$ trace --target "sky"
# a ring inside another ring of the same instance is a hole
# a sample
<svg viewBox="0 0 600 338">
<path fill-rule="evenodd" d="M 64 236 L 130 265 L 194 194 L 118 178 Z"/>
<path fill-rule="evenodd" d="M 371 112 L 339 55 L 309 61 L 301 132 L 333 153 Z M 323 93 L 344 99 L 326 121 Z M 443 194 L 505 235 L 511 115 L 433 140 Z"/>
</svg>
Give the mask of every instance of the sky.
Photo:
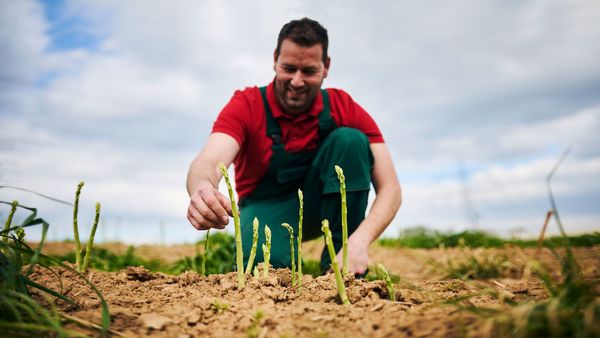
<svg viewBox="0 0 600 338">
<path fill-rule="evenodd" d="M 403 191 L 403 205 L 383 236 L 397 236 L 401 230 L 420 225 L 441 231 L 482 230 L 505 236 L 536 236 L 550 207 L 545 178 L 565 151 L 571 149 L 552 180 L 552 189 L 564 227 L 571 234 L 600 230 L 600 3 L 596 1 L 378 1 L 216 1 L 65 1 L 0 0 L 0 186 L 22 187 L 72 203 L 78 181 L 84 181 L 79 219 L 84 235 L 90 230 L 97 200 L 103 207 L 96 240 L 135 243 L 192 243 L 204 235 L 191 227 L 185 216 L 189 199 L 184 185 L 189 165 L 206 141 L 215 118 L 237 89 L 268 84 L 273 79 L 272 57 L 280 27 L 291 20 L 307 16 L 321 22 L 329 31 L 331 67 L 324 86 L 344 89 L 375 118 L 390 150 Z M 49 240 L 72 238 L 72 207 L 12 188 L 0 188 L 0 199 L 38 208 L 39 215 L 50 222 Z M 28 238 L 40 238 L 40 228 L 30 228 Z M 0 204 L 0 220 L 6 219 L 9 207 Z M 550 222 L 550 233 L 557 233 L 556 222 Z M 20 210 L 16 220 L 27 216 Z"/>
</svg>

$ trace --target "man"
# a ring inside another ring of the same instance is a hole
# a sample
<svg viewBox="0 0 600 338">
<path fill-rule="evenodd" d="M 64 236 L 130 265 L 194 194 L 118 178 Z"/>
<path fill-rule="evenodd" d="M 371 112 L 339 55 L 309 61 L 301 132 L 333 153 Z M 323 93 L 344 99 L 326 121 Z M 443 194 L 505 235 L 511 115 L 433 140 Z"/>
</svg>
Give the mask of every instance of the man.
<svg viewBox="0 0 600 338">
<path fill-rule="evenodd" d="M 187 218 L 196 229 L 224 228 L 232 214 L 229 199 L 218 191 L 218 183 L 221 178 L 217 163 L 222 162 L 227 166 L 234 162 L 239 201 L 245 265 L 251 248 L 253 218 L 258 217 L 260 224 L 259 243 L 255 262 L 262 262 L 261 245 L 264 241 L 264 224 L 268 225 L 272 232 L 271 264 L 275 267 L 290 266 L 289 233 L 280 224 L 286 222 L 293 226 L 295 235 L 298 230 L 298 188 L 304 192 L 304 212 L 303 237 L 308 240 L 321 235 L 321 219 L 329 219 L 335 248 L 339 254 L 342 245 L 339 184 L 334 165 L 342 166 L 346 178 L 349 234 L 348 251 L 349 270 L 357 274 L 365 273 L 368 262 L 368 247 L 391 222 L 401 203 L 401 191 L 392 160 L 378 127 L 369 115 L 342 90 L 320 88 L 330 69 L 327 31 L 318 22 L 305 18 L 289 22 L 281 29 L 274 55 L 275 80 L 264 88 L 251 87 L 236 92 L 217 118 L 206 145 L 192 163 L 188 174 L 187 187 L 190 197 Z M 369 213 L 365 219 L 368 195 L 371 183 L 375 186 L 376 196 Z M 329 269 L 330 259 L 325 249 L 321 261 L 323 271 Z"/>
</svg>

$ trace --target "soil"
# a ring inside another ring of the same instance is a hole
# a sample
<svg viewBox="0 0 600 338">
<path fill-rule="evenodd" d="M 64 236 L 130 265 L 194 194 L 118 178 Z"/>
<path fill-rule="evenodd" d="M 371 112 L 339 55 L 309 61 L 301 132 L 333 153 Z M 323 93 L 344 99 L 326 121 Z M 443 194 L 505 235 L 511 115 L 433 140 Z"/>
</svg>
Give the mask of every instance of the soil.
<svg viewBox="0 0 600 338">
<path fill-rule="evenodd" d="M 238 288 L 236 273 L 203 276 L 190 272 L 175 276 L 151 272 L 142 267 L 131 267 L 116 273 L 89 271 L 85 276 L 95 284 L 109 305 L 111 316 L 111 329 L 117 335 L 121 334 L 128 337 L 414 337 L 448 337 L 481 336 L 487 328 L 485 319 L 469 311 L 463 311 L 464 307 L 483 306 L 505 310 L 510 306 L 497 298 L 478 292 L 484 289 L 492 289 L 517 302 L 545 299 L 546 294 L 542 285 L 537 278 L 526 272 L 517 277 L 470 281 L 454 279 L 442 279 L 443 274 L 431 268 L 430 260 L 440 261 L 455 258 L 465 253 L 458 249 L 444 250 L 399 249 L 374 246 L 370 249 L 371 263 L 382 262 L 393 275 L 401 276 L 395 286 L 397 301 L 389 301 L 385 282 L 346 279 L 347 292 L 352 305 L 341 305 L 332 274 L 318 277 L 304 276 L 301 290 L 292 286 L 290 269 L 270 270 L 270 277 L 257 279 L 248 275 L 244 289 Z M 30 278 L 74 299 L 78 306 L 66 304 L 60 300 L 49 300 L 34 290 L 34 295 L 40 302 L 52 302 L 65 314 L 92 323 L 101 323 L 101 310 L 99 297 L 75 273 L 67 269 L 53 268 L 57 275 L 45 268 L 36 268 Z M 145 258 L 158 258 L 173 261 L 195 253 L 193 245 L 186 245 L 137 248 L 135 253 Z M 576 248 L 576 254 L 587 278 L 600 280 L 600 247 Z M 516 265 L 525 256 L 534 256 L 558 272 L 559 266 L 548 251 L 537 253 L 535 249 L 524 250 L 507 247 L 503 249 L 485 249 L 506 255 Z M 320 251 L 320 243 L 310 243 L 304 250 L 310 258 L 316 259 Z M 61 245 L 72 249 L 72 244 L 49 243 L 44 251 L 48 253 L 61 253 Z M 460 306 L 448 304 L 449 299 L 479 293 L 460 302 Z M 71 324 L 75 329 L 97 336 L 95 331 Z M 117 252 L 118 245 L 102 245 Z M 152 254 L 144 256 L 144 250 Z"/>
</svg>

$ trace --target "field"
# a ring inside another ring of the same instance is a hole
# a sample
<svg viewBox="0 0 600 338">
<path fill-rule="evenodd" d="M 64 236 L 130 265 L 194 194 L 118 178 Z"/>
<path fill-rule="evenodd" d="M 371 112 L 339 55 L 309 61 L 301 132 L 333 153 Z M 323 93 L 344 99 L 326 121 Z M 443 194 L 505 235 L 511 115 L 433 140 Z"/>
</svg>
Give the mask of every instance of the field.
<svg viewBox="0 0 600 338">
<path fill-rule="evenodd" d="M 102 294 L 110 309 L 112 334 L 133 337 L 150 335 L 156 337 L 405 337 L 502 336 L 502 332 L 518 329 L 518 325 L 505 318 L 518 319 L 519 305 L 542 304 L 549 296 L 547 289 L 528 263 L 533 258 L 542 263 L 555 281 L 561 280 L 561 265 L 548 249 L 524 248 L 509 245 L 498 248 L 465 248 L 411 249 L 373 245 L 370 252 L 371 263 L 384 263 L 395 281 L 396 301 L 391 301 L 385 283 L 371 274 L 367 280 L 346 279 L 345 283 L 352 306 L 341 305 L 332 274 L 315 277 L 305 274 L 301 292 L 291 286 L 291 274 L 289 269 L 272 270 L 269 279 L 254 279 L 249 275 L 245 289 L 239 290 L 235 273 L 200 275 L 194 271 L 174 275 L 151 271 L 142 267 L 129 267 L 116 272 L 88 271 L 86 276 Z M 59 267 L 48 269 L 37 266 L 29 277 L 36 282 L 71 297 L 76 305 L 57 300 L 38 290 L 33 291 L 33 298 L 49 307 L 55 307 L 69 317 L 79 319 L 79 325 L 71 321 L 66 327 L 91 335 L 98 335 L 98 331 L 89 327 L 91 323 L 101 323 L 101 303 L 96 294 L 74 271 Z M 193 245 L 145 246 L 134 248 L 138 258 L 170 264 L 195 255 L 197 248 Z M 574 248 L 585 281 L 592 282 L 597 312 L 600 274 L 600 246 Z M 47 254 L 61 256 L 73 250 L 73 243 L 46 243 L 44 249 Z M 310 261 L 317 258 L 322 246 L 322 240 L 305 244 L 306 259 Z M 96 246 L 122 256 L 127 252 L 127 245 L 107 244 Z M 490 273 L 490 267 L 495 268 L 495 277 L 483 278 L 477 274 Z M 479 263 L 469 263 L 476 256 Z M 589 330 L 588 336 L 599 334 Z"/>
<path fill-rule="evenodd" d="M 568 238 L 559 222 L 562 236 L 546 239 L 542 242 L 503 239 L 479 232 L 442 234 L 421 228 L 407 229 L 399 238 L 381 240 L 371 246 L 369 272 L 365 279 L 331 274 L 320 275 L 317 259 L 323 247 L 323 239 L 303 244 L 302 284 L 295 284 L 291 269 L 269 269 L 259 262 L 260 271 L 245 275 L 234 272 L 234 237 L 223 233 L 213 233 L 209 238 L 190 245 L 132 247 L 118 243 L 93 245 L 94 234 L 100 213 L 100 204 L 96 204 L 96 216 L 87 243 L 80 242 L 77 227 L 77 213 L 80 182 L 74 206 L 74 242 L 43 243 L 49 226 L 37 213 L 37 209 L 2 201 L 11 208 L 0 235 L 0 336 L 15 337 L 61 336 L 194 337 L 541 337 L 600 337 L 600 232 Z M 26 243 L 26 231 L 29 226 L 42 226 L 42 240 L 38 243 Z M 12 224 L 12 217 L 18 207 L 31 212 L 20 225 Z M 267 246 L 262 250 L 268 250 L 271 234 L 265 229 Z"/>
</svg>

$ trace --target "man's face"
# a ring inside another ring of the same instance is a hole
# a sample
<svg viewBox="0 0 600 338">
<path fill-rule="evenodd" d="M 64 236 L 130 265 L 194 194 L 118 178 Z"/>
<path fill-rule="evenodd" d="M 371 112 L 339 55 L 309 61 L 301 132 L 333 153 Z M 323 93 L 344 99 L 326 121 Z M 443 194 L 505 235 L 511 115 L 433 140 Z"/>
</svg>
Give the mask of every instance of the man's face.
<svg viewBox="0 0 600 338">
<path fill-rule="evenodd" d="M 275 91 L 278 102 L 284 112 L 291 115 L 298 115 L 307 111 L 316 97 L 324 80 L 327 76 L 330 61 L 329 57 L 324 64 L 322 57 L 323 50 L 320 43 L 309 47 L 300 46 L 289 39 L 284 39 L 281 44 L 279 55 L 275 54 L 274 65 L 274 69 L 276 73 L 275 80 Z"/>
</svg>

